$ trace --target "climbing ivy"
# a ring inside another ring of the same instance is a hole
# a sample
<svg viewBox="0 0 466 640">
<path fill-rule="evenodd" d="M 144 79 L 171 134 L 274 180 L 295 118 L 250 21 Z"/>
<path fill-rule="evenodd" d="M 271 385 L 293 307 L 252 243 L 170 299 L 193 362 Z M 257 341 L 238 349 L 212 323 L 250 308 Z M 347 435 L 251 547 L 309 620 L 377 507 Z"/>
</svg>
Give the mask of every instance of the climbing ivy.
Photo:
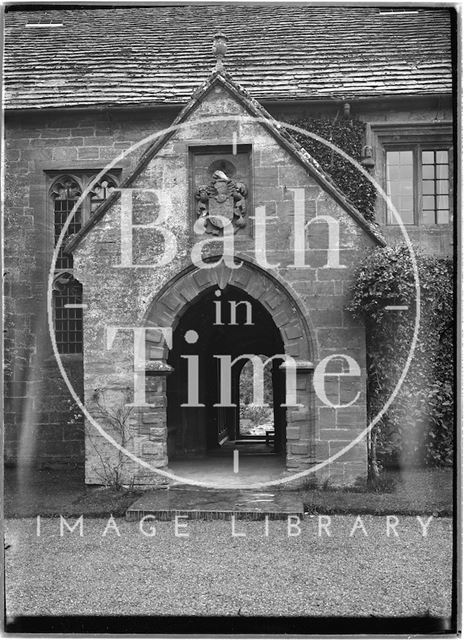
<svg viewBox="0 0 466 640">
<path fill-rule="evenodd" d="M 451 464 L 453 455 L 454 413 L 454 373 L 453 264 L 451 259 L 431 256 L 418 252 L 415 257 L 419 274 L 421 303 L 418 338 L 408 373 L 397 395 L 373 431 L 372 442 L 376 460 L 371 460 L 380 466 L 398 462 L 437 464 Z M 366 324 L 368 380 L 368 406 L 370 421 L 381 411 L 395 388 L 407 360 L 414 332 L 416 287 L 412 262 L 406 246 L 377 248 L 364 259 L 357 270 L 349 309 L 356 316 L 363 318 Z M 386 306 L 407 306 L 407 311 L 389 311 Z"/>
<path fill-rule="evenodd" d="M 367 220 L 374 221 L 374 210 L 376 191 L 373 185 L 366 179 L 361 171 L 329 147 L 313 138 L 290 129 L 290 133 L 300 144 L 320 165 L 325 172 L 330 175 L 336 185 L 346 195 L 348 199 L 364 216 Z M 324 118 L 310 118 L 295 120 L 289 123 L 318 135 L 322 138 L 331 142 L 337 147 L 359 162 L 361 159 L 363 147 L 365 143 L 365 123 L 358 120 L 338 118 L 334 119 Z"/>
</svg>

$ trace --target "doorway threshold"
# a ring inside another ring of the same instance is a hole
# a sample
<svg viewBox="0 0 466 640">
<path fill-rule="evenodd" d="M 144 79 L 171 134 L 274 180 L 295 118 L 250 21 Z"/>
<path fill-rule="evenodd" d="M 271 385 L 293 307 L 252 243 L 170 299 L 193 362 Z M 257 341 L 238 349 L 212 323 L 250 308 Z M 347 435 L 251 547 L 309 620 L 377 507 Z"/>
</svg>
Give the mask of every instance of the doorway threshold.
<svg viewBox="0 0 466 640">
<path fill-rule="evenodd" d="M 286 475 L 285 459 L 277 455 L 243 455 L 240 451 L 237 465 L 235 465 L 232 451 L 228 456 L 226 452 L 222 455 L 209 455 L 204 458 L 177 460 L 169 461 L 169 470 L 178 477 L 177 485 L 189 486 L 191 482 L 202 482 L 219 489 L 236 488 L 247 489 L 259 483 L 271 482 L 283 479 Z"/>
<path fill-rule="evenodd" d="M 267 518 L 273 520 L 280 520 L 287 519 L 291 516 L 296 516 L 301 520 L 304 516 L 304 506 L 302 500 L 296 492 L 276 491 L 264 489 L 263 491 L 198 489 L 183 487 L 179 488 L 149 491 L 135 501 L 126 511 L 126 521 L 137 521 L 148 515 L 152 515 L 157 520 L 172 520 L 177 516 L 183 516 L 189 519 L 202 520 L 230 520 L 234 519 L 263 520 Z"/>
</svg>

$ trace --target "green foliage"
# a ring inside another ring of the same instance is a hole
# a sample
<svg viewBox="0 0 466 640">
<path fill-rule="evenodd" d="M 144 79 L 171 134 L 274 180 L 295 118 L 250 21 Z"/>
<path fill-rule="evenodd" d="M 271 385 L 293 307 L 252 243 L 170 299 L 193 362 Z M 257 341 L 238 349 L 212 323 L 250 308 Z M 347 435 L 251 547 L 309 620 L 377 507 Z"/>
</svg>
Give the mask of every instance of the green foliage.
<svg viewBox="0 0 466 640">
<path fill-rule="evenodd" d="M 270 406 L 263 406 L 253 405 L 253 367 L 252 362 L 248 361 L 241 370 L 239 386 L 240 404 L 240 418 L 251 420 L 252 426 L 257 426 L 271 419 L 273 403 L 272 368 L 272 362 L 267 363 L 264 368 L 264 403 Z M 262 360 L 266 357 L 262 355 Z"/>
<path fill-rule="evenodd" d="M 253 375 L 254 369 L 251 361 L 247 361 L 243 367 L 240 374 L 239 389 L 240 403 L 246 405 L 253 402 Z M 270 362 L 264 366 L 264 374 L 263 378 L 264 386 L 264 403 L 273 404 L 272 368 L 272 363 Z M 263 360 L 266 356 L 261 356 Z"/>
<path fill-rule="evenodd" d="M 256 427 L 263 424 L 268 422 L 273 421 L 273 410 L 268 407 L 249 404 L 250 405 L 240 405 L 240 418 L 242 419 L 251 420 L 251 427 Z"/>
<path fill-rule="evenodd" d="M 312 157 L 319 163 L 322 168 L 333 180 L 336 186 L 345 194 L 348 199 L 364 216 L 367 220 L 374 221 L 374 208 L 376 196 L 376 190 L 369 180 L 365 178 L 362 172 L 329 147 L 315 139 L 290 129 L 289 132 Z M 337 147 L 356 160 L 360 161 L 365 140 L 365 123 L 352 119 L 307 118 L 290 122 L 294 125 L 316 134 L 322 138 L 331 142 Z"/>
<path fill-rule="evenodd" d="M 419 275 L 421 307 L 418 339 L 407 375 L 396 397 L 372 433 L 378 464 L 403 463 L 451 464 L 453 452 L 454 410 L 454 332 L 453 309 L 453 265 L 451 260 L 417 253 L 416 260 Z M 416 289 L 413 266 L 408 250 L 405 246 L 375 249 L 362 263 L 357 271 L 350 312 L 365 319 L 367 334 L 368 400 L 369 416 L 371 420 L 381 411 L 395 388 L 407 361 L 414 333 Z M 408 311 L 391 311 L 384 309 L 388 305 L 408 305 Z"/>
</svg>

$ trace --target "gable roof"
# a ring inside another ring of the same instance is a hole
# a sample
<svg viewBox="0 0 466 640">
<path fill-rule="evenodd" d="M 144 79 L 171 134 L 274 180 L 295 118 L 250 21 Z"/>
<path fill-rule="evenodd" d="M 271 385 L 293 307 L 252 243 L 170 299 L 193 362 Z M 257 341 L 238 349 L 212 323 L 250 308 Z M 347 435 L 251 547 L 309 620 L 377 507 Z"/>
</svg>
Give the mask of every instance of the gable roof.
<svg viewBox="0 0 466 640">
<path fill-rule="evenodd" d="M 332 6 L 315 6 L 304 4 L 243 4 L 230 2 L 222 4 L 95 7 L 17 11 L 19 6 L 7 8 L 5 19 L 4 82 L 6 109 L 142 105 L 183 105 L 210 71 L 212 34 L 221 29 L 229 39 L 227 68 L 247 90 L 252 90 L 257 100 L 350 100 L 369 97 L 449 94 L 452 89 L 451 53 L 451 19 L 453 10 L 434 7 L 387 13 L 376 7 Z M 60 27 L 25 27 L 36 23 L 64 25 Z"/>
<path fill-rule="evenodd" d="M 363 216 L 349 201 L 340 189 L 336 186 L 331 177 L 326 174 L 308 152 L 301 147 L 297 142 L 268 112 L 222 69 L 217 69 L 209 77 L 194 93 L 190 100 L 176 118 L 165 134 L 156 139 L 142 155 L 133 171 L 123 182 L 119 188 L 128 188 L 147 166 L 151 160 L 175 133 L 178 125 L 184 122 L 213 87 L 217 84 L 221 86 L 228 92 L 255 118 L 259 119 L 260 124 L 274 137 L 276 141 L 296 159 L 308 173 L 357 223 L 372 239 L 375 243 L 382 246 L 386 244 L 378 227 L 366 220 Z M 68 252 L 74 251 L 81 241 L 110 208 L 120 198 L 120 191 L 115 191 L 99 207 L 79 232 L 70 238 L 64 249 Z"/>
</svg>

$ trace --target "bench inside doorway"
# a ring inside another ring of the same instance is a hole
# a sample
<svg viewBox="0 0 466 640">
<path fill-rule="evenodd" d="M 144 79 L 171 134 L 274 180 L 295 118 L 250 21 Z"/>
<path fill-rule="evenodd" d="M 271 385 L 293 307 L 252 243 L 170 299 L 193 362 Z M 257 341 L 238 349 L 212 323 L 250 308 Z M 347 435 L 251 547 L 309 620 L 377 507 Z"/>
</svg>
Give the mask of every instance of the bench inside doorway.
<svg viewBox="0 0 466 640">
<path fill-rule="evenodd" d="M 274 443 L 274 436 L 275 432 L 272 430 L 267 430 L 265 433 L 266 441 L 266 445 L 268 446 L 272 446 Z"/>
</svg>

